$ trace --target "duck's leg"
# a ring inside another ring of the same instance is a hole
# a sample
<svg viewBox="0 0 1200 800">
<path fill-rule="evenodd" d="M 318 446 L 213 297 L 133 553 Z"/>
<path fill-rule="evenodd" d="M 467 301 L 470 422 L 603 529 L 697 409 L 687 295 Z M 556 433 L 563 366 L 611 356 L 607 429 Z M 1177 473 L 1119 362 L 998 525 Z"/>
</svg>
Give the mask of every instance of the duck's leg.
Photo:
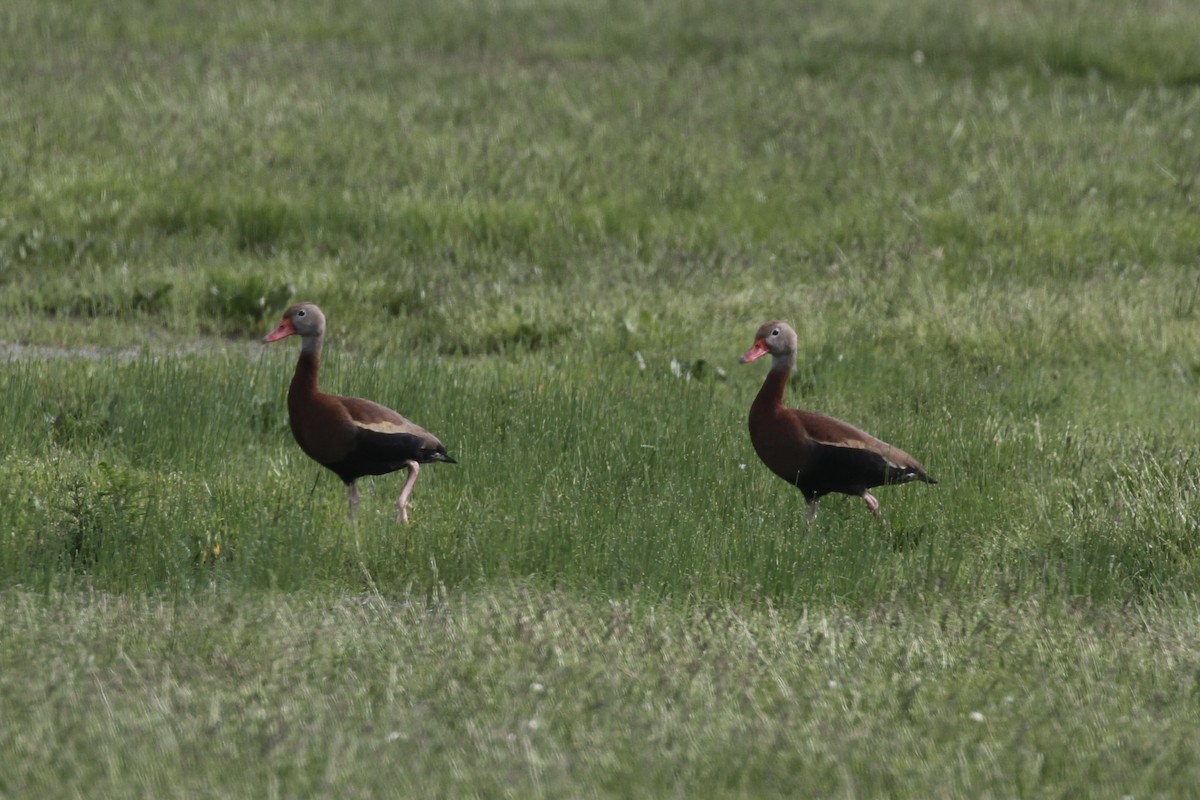
<svg viewBox="0 0 1200 800">
<path fill-rule="evenodd" d="M 396 505 L 397 513 L 397 520 L 400 524 L 409 522 L 408 513 L 408 499 L 416 480 L 420 470 L 418 462 L 410 460 L 404 463 L 409 472 L 408 477 L 400 495 Z"/>
<path fill-rule="evenodd" d="M 861 497 L 867 505 L 870 510 L 879 521 L 883 527 L 887 528 L 887 523 L 881 512 L 879 503 L 877 499 L 867 491 L 863 491 Z"/>
<path fill-rule="evenodd" d="M 356 517 L 356 512 L 359 501 L 359 495 L 356 483 L 356 481 L 352 481 L 348 484 L 349 490 L 349 514 L 351 521 L 354 521 Z"/>
</svg>

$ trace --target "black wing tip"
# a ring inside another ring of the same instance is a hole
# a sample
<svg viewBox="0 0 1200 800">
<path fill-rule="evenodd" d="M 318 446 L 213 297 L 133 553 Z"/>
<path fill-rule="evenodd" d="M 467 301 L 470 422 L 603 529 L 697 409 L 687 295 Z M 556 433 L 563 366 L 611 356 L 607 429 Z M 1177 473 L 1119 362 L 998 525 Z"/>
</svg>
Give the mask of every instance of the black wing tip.
<svg viewBox="0 0 1200 800">
<path fill-rule="evenodd" d="M 916 481 L 920 481 L 929 484 L 937 484 L 938 480 L 926 473 L 917 469 L 911 467 L 907 467 L 902 469 L 891 472 L 884 483 L 902 484 Z"/>
</svg>

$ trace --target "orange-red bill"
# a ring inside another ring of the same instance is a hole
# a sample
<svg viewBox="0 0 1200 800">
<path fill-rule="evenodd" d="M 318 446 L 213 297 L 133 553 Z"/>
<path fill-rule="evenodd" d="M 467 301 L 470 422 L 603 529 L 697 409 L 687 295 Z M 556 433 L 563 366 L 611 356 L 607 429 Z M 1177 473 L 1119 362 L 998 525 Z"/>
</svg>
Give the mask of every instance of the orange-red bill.
<svg viewBox="0 0 1200 800">
<path fill-rule="evenodd" d="M 290 319 L 284 319 L 275 330 L 263 338 L 263 342 L 273 342 L 297 333 Z"/>
<path fill-rule="evenodd" d="M 764 338 L 760 338 L 755 341 L 753 346 L 741 357 L 739 363 L 743 364 L 751 362 L 767 354 L 768 350 Z"/>
</svg>

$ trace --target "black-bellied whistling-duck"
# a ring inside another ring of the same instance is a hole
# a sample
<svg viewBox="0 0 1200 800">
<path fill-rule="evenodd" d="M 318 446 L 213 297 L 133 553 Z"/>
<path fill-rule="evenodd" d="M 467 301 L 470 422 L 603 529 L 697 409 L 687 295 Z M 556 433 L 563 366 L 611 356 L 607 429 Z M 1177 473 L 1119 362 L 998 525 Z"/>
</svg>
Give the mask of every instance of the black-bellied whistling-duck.
<svg viewBox="0 0 1200 800">
<path fill-rule="evenodd" d="M 918 480 L 932 484 L 936 482 L 919 462 L 907 453 L 882 441 L 843 421 L 816 412 L 785 408 L 782 403 L 784 390 L 796 359 L 797 334 L 788 324 L 776 320 L 765 323 L 756 332 L 753 346 L 741 357 L 740 364 L 748 363 L 768 354 L 772 355 L 772 366 L 749 412 L 749 430 L 752 443 L 759 457 L 771 471 L 800 490 L 808 503 L 810 523 L 815 515 L 818 501 L 823 495 L 835 492 L 862 497 L 873 514 L 883 522 L 878 502 L 868 490 L 877 486 Z"/>
<path fill-rule="evenodd" d="M 288 394 L 289 421 L 295 440 L 306 454 L 338 475 L 349 488 L 350 514 L 353 519 L 359 498 L 355 480 L 365 475 L 380 475 L 406 468 L 410 471 L 396 505 L 398 521 L 408 522 L 408 499 L 422 464 L 436 462 L 456 463 L 434 435 L 390 409 L 368 400 L 321 393 L 318 387 L 318 372 L 325 328 L 325 316 L 315 304 L 304 302 L 295 304 L 286 310 L 278 327 L 264 338 L 263 342 L 272 342 L 293 335 L 301 336 L 301 352 Z"/>
</svg>

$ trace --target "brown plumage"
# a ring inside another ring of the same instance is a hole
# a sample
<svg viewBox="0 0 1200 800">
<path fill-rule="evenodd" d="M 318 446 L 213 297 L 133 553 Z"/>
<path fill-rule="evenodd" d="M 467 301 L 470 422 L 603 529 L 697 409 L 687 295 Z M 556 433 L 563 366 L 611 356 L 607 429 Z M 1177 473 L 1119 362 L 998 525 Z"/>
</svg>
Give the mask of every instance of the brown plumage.
<svg viewBox="0 0 1200 800">
<path fill-rule="evenodd" d="M 368 400 L 322 393 L 318 387 L 318 372 L 326 320 L 320 309 L 312 303 L 297 303 L 286 310 L 279 326 L 262 341 L 271 342 L 293 335 L 301 336 L 301 352 L 287 397 L 291 430 L 301 449 L 314 460 L 336 473 L 349 488 L 350 514 L 353 519 L 359 499 L 355 480 L 365 475 L 380 475 L 407 468 L 410 472 L 396 505 L 398 521 L 408 522 L 408 499 L 422 464 L 436 462 L 456 463 L 436 436 L 388 408 Z"/>
<path fill-rule="evenodd" d="M 883 521 L 878 502 L 868 490 L 876 486 L 918 480 L 932 484 L 937 482 L 915 458 L 845 422 L 820 413 L 783 407 L 783 393 L 796 359 L 797 335 L 788 324 L 776 320 L 765 323 L 756 331 L 754 345 L 740 358 L 740 363 L 748 363 L 768 354 L 772 355 L 772 366 L 750 410 L 749 428 L 752 444 L 763 463 L 778 476 L 801 491 L 809 505 L 809 521 L 815 516 L 818 500 L 826 494 L 837 492 L 861 497 L 873 513 Z"/>
</svg>

